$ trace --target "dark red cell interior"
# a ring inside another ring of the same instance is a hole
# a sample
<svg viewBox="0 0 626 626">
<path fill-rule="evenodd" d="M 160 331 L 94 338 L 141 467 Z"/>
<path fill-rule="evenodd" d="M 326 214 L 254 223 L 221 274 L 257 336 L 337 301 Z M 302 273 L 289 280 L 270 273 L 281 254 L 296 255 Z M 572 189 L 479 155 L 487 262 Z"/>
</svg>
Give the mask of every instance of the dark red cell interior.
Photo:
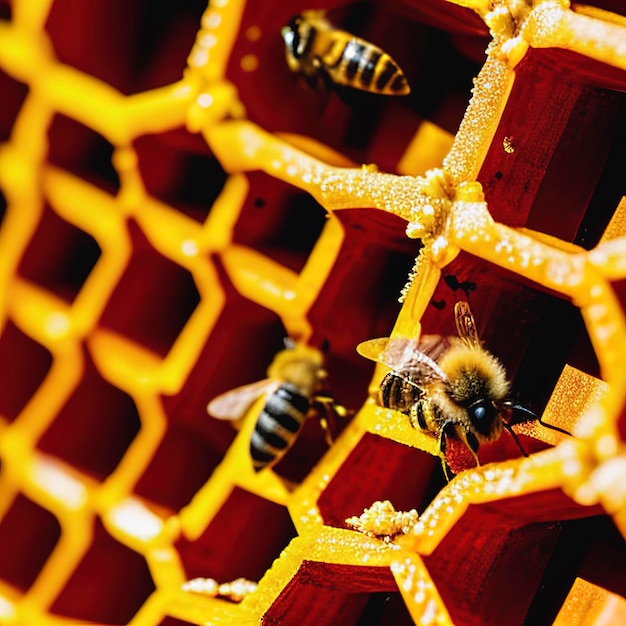
<svg viewBox="0 0 626 626">
<path fill-rule="evenodd" d="M 106 478 L 117 466 L 140 429 L 141 424 L 137 408 L 131 397 L 101 377 L 88 353 L 85 353 L 83 374 L 75 389 L 71 394 L 39 441 L 38 446 L 42 451 L 55 456 L 100 480 Z"/>
<path fill-rule="evenodd" d="M 5 582 L 25 592 L 32 584 L 50 556 L 61 535 L 61 526 L 52 513 L 22 494 L 18 493 L 0 522 L 0 550 L 3 556 L 0 560 L 0 578 Z"/>
<path fill-rule="evenodd" d="M 0 370 L 4 373 L 0 377 L 0 412 L 7 420 L 12 421 L 17 417 L 43 382 L 51 367 L 53 358 L 49 351 L 20 330 L 12 321 L 8 320 L 0 337 Z"/>
<path fill-rule="evenodd" d="M 99 622 L 120 625 L 126 624 L 147 599 L 154 589 L 154 585 L 147 564 L 141 555 L 120 543 L 110 536 L 102 523 L 96 519 L 93 529 L 93 538 L 90 546 L 60 594 L 51 606 L 51 613 L 72 617 L 77 620 Z"/>
<path fill-rule="evenodd" d="M 241 576 L 253 580 L 259 580 L 296 533 L 287 509 L 282 506 L 240 488 L 235 488 L 200 537 L 194 540 L 182 537 L 176 542 L 176 547 L 181 555 L 185 570 L 189 579 L 197 577 L 211 577 L 221 581 L 229 581 Z"/>
</svg>

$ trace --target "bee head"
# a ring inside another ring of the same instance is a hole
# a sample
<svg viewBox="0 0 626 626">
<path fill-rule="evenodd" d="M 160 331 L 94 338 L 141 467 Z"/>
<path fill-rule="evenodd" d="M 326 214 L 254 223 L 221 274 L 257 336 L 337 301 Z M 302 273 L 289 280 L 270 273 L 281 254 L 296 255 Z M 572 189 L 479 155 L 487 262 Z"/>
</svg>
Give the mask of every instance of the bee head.
<svg viewBox="0 0 626 626">
<path fill-rule="evenodd" d="M 273 379 L 291 382 L 307 395 L 311 395 L 325 374 L 323 367 L 323 356 L 319 349 L 299 343 L 295 343 L 277 353 L 268 369 L 268 376 Z"/>
<path fill-rule="evenodd" d="M 445 384 L 447 394 L 455 402 L 465 408 L 476 404 L 479 400 L 484 399 L 492 403 L 497 402 L 505 398 L 508 393 L 510 386 L 503 366 L 496 357 L 478 345 L 470 345 L 461 342 L 451 347 L 442 357 L 438 363 L 447 377 Z M 483 405 L 484 410 L 489 413 L 490 409 Z M 493 410 L 497 413 L 495 406 Z"/>
<path fill-rule="evenodd" d="M 484 437 L 490 438 L 495 434 L 499 432 L 499 428 L 496 427 L 499 420 L 499 411 L 492 401 L 486 398 L 480 398 L 466 408 L 469 419 L 475 431 Z"/>
</svg>

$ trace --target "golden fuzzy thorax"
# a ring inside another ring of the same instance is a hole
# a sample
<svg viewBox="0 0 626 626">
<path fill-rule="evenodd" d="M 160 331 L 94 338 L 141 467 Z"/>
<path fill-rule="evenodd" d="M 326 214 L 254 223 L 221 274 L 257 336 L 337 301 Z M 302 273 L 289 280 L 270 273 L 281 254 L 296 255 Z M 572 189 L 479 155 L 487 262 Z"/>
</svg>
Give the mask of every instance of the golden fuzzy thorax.
<svg viewBox="0 0 626 626">
<path fill-rule="evenodd" d="M 462 404 L 472 398 L 483 396 L 493 401 L 503 400 L 507 395 L 510 388 L 504 368 L 497 358 L 477 345 L 460 344 L 451 347 L 442 357 L 438 364 L 448 377 L 445 388 L 452 400 Z"/>
<path fill-rule="evenodd" d="M 291 383 L 296 386 L 303 395 L 310 397 L 318 386 L 321 378 L 325 375 L 323 368 L 323 357 L 319 350 L 306 345 L 297 345 L 293 347 L 283 350 L 276 354 L 274 360 L 268 369 L 268 376 L 273 379 Z"/>
</svg>

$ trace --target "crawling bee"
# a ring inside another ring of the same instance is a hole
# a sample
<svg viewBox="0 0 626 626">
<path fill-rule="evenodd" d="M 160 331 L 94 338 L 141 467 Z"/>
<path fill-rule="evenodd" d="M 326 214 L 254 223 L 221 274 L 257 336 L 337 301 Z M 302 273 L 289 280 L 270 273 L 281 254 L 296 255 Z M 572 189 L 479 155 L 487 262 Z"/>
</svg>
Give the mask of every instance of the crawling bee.
<svg viewBox="0 0 626 626">
<path fill-rule="evenodd" d="M 412 426 L 435 434 L 438 438 L 440 455 L 446 476 L 450 475 L 445 456 L 447 436 L 456 436 L 464 442 L 479 465 L 477 452 L 481 444 L 498 440 L 504 428 L 510 433 L 523 454 L 527 456 L 509 422 L 515 413 L 523 414 L 528 419 L 538 419 L 543 425 L 560 430 L 543 422 L 530 410 L 509 398 L 510 385 L 504 367 L 496 357 L 484 349 L 478 336 L 473 316 L 467 302 L 462 301 L 455 304 L 454 313 L 458 337 L 423 336 L 419 342 L 398 338 L 383 338 L 364 341 L 356 349 L 363 356 L 392 368 L 385 376 L 380 385 L 380 405 L 408 414 Z"/>
<path fill-rule="evenodd" d="M 250 452 L 255 472 L 277 463 L 294 443 L 309 413 L 314 412 L 319 416 L 330 443 L 328 432 L 328 421 L 336 415 L 343 417 L 347 414 L 346 409 L 335 403 L 333 399 L 320 393 L 322 380 L 326 377 L 322 353 L 313 347 L 289 342 L 287 348 L 277 353 L 267 371 L 268 378 L 230 390 L 214 398 L 207 406 L 208 413 L 217 419 L 236 420 L 244 415 L 253 402 L 265 394 L 266 400 L 254 427 L 250 443 Z"/>
<path fill-rule="evenodd" d="M 373 93 L 385 95 L 405 95 L 411 92 L 406 77 L 395 61 L 387 54 L 376 46 L 345 31 L 334 28 L 324 16 L 324 12 L 310 10 L 294 16 L 280 32 L 284 40 L 287 63 L 292 71 L 302 73 L 309 84 L 315 88 L 321 83 L 328 87 L 333 85 L 346 86 Z"/>
</svg>

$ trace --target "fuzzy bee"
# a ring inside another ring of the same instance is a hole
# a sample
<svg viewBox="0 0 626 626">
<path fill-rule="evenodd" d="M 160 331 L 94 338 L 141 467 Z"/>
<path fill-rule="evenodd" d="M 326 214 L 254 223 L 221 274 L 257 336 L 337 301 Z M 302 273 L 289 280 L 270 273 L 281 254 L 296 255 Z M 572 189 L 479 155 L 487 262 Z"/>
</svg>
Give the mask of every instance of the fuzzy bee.
<svg viewBox="0 0 626 626">
<path fill-rule="evenodd" d="M 313 87 L 318 87 L 321 83 L 327 87 L 336 86 L 346 86 L 368 92 L 385 95 L 407 95 L 410 90 L 406 77 L 395 61 L 385 52 L 373 44 L 342 30 L 334 28 L 324 16 L 324 11 L 305 11 L 292 18 L 280 32 L 284 40 L 287 63 L 292 71 L 303 74 L 308 83 Z"/>
<path fill-rule="evenodd" d="M 236 420 L 242 417 L 256 400 L 265 394 L 265 404 L 258 417 L 250 440 L 250 453 L 255 472 L 274 465 L 283 457 L 295 441 L 310 413 L 317 414 L 325 430 L 329 444 L 328 423 L 335 416 L 346 417 L 346 409 L 335 403 L 333 399 L 320 393 L 323 380 L 327 375 L 323 367 L 323 357 L 321 352 L 313 347 L 289 342 L 287 348 L 277 353 L 267 371 L 268 378 L 230 390 L 214 398 L 207 406 L 208 413 L 217 419 Z"/>
<path fill-rule="evenodd" d="M 527 419 L 538 419 L 542 425 L 564 432 L 560 429 L 544 423 L 530 410 L 509 397 L 510 385 L 504 368 L 500 361 L 483 347 L 477 332 L 474 319 L 467 302 L 462 301 L 455 304 L 454 313 L 458 337 L 424 336 L 418 342 L 400 338 L 384 338 L 368 340 L 360 344 L 356 350 L 363 356 L 392 368 L 381 381 L 379 403 L 384 407 L 394 409 L 406 414 L 414 428 L 430 432 L 438 437 L 439 452 L 446 475 L 451 476 L 446 461 L 446 438 L 450 436 L 462 439 L 479 465 L 477 453 L 480 445 L 498 440 L 504 428 L 510 433 L 523 454 L 527 457 L 510 423 L 516 413 Z"/>
</svg>

